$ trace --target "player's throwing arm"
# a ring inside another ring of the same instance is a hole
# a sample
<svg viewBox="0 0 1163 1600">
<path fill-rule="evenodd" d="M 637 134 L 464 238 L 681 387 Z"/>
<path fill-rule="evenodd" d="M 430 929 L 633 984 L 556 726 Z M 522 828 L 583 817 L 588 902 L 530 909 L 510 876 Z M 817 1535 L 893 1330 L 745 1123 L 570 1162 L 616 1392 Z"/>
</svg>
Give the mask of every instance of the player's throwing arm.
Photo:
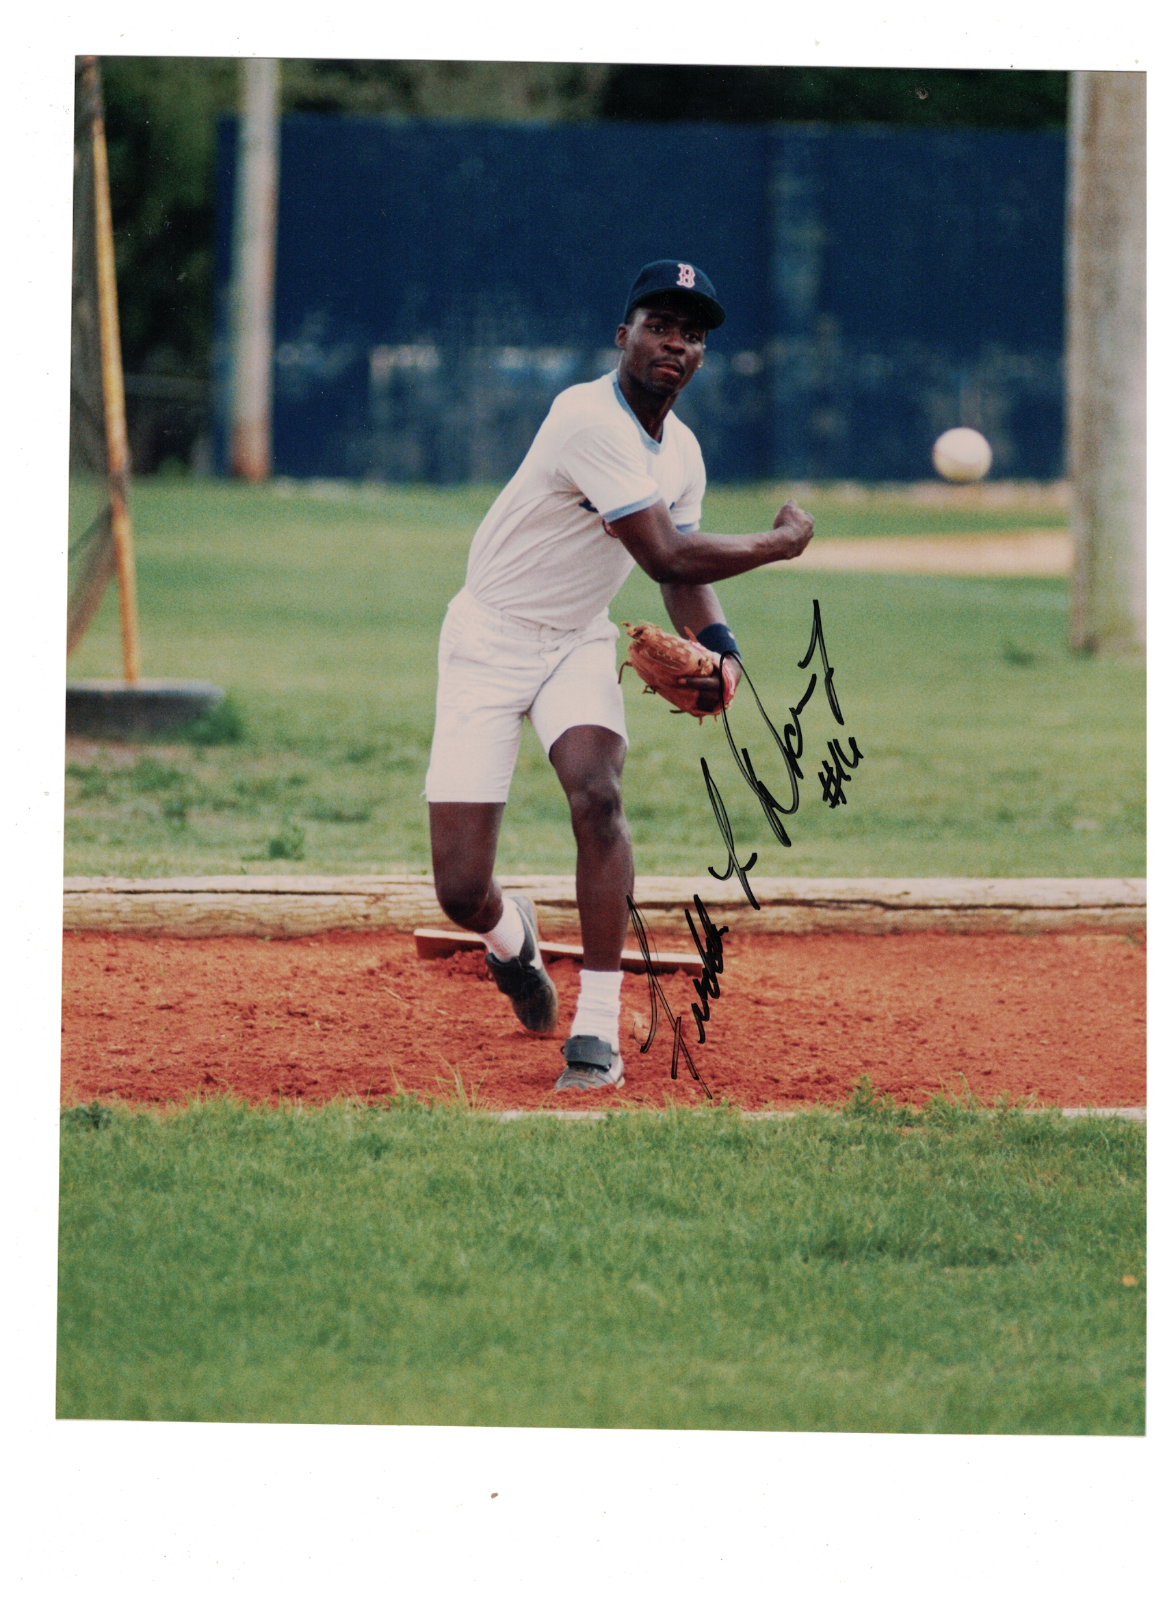
<svg viewBox="0 0 1163 1600">
<path fill-rule="evenodd" d="M 611 531 L 648 575 L 666 589 L 678 585 L 705 585 L 746 573 L 760 566 L 799 557 L 813 536 L 814 518 L 789 499 L 778 511 L 771 530 L 749 535 L 722 535 L 679 532 L 661 502 L 611 523 Z"/>
<path fill-rule="evenodd" d="M 789 500 L 779 509 L 771 531 L 751 535 L 733 536 L 679 532 L 660 503 L 610 525 L 612 534 L 619 538 L 645 572 L 659 583 L 667 610 L 680 636 L 668 646 L 652 640 L 653 648 L 630 649 L 630 661 L 646 683 L 680 709 L 701 717 L 730 704 L 742 673 L 730 656 L 741 653 L 710 583 L 772 562 L 795 559 L 805 549 L 813 534 L 813 517 Z M 685 676 L 677 647 L 684 639 L 717 657 L 710 671 L 701 663 Z M 658 666 L 649 667 L 663 657 L 660 682 Z"/>
</svg>

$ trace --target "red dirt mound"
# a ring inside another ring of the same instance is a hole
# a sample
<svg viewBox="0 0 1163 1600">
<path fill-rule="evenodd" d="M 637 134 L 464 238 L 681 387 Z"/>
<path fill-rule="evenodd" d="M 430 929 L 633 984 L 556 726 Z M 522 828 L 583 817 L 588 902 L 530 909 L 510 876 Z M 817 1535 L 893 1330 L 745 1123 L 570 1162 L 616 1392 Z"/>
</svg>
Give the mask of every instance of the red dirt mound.
<svg viewBox="0 0 1163 1600">
<path fill-rule="evenodd" d="M 647 978 L 627 973 L 623 988 L 623 1050 L 627 1081 L 620 1095 L 552 1091 L 578 988 L 578 965 L 566 958 L 551 966 L 563 1005 L 557 1038 L 534 1038 L 519 1027 L 476 952 L 420 963 L 408 934 L 340 934 L 282 941 L 232 937 L 198 940 L 76 934 L 65 937 L 62 1090 L 65 1102 L 115 1096 L 133 1102 L 163 1103 L 228 1091 L 255 1102 L 391 1095 L 397 1087 L 442 1099 L 453 1094 L 456 1077 L 483 1108 L 592 1107 L 620 1101 L 649 1106 L 702 1103 L 705 1095 L 684 1068 L 670 1080 L 671 1032 L 665 1020 L 649 1053 L 637 1050 L 651 1009 Z M 962 936 L 922 933 L 890 936 L 726 936 L 720 988 L 700 1046 L 689 1004 L 696 999 L 691 978 L 673 973 L 660 981 L 708 1090 L 746 1109 L 835 1102 L 866 1072 L 877 1088 L 917 1103 L 943 1088 L 992 1101 L 1001 1094 L 1061 1105 L 1145 1105 L 1145 949 L 1119 935 Z"/>
</svg>

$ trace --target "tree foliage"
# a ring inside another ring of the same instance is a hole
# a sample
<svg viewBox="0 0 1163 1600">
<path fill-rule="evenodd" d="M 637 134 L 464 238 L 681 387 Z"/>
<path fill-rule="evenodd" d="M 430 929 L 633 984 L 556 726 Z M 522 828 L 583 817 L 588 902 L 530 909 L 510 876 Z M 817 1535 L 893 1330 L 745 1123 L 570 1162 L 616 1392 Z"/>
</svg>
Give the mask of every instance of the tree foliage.
<svg viewBox="0 0 1163 1600">
<path fill-rule="evenodd" d="M 713 120 L 736 122 L 820 121 L 830 123 L 864 122 L 932 128 L 963 127 L 1027 129 L 1062 128 L 1066 113 L 1066 74 L 1061 72 L 778 67 L 670 65 L 624 65 L 611 69 L 602 98 L 599 115 L 625 121 Z"/>
<path fill-rule="evenodd" d="M 237 64 L 220 58 L 103 58 L 102 62 L 123 350 L 126 371 L 205 377 L 208 372 L 213 310 L 214 194 L 217 118 L 237 104 Z"/>
</svg>

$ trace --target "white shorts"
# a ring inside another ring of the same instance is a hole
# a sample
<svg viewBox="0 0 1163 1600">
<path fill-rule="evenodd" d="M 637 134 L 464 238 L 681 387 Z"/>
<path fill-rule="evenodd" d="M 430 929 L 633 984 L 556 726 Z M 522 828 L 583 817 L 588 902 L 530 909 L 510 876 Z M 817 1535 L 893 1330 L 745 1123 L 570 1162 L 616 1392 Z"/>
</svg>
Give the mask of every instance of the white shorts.
<svg viewBox="0 0 1163 1600">
<path fill-rule="evenodd" d="M 429 802 L 506 802 L 519 745 L 522 720 L 527 715 L 547 755 L 561 734 L 573 726 L 597 725 L 627 738 L 623 698 L 616 671 L 617 628 L 603 614 L 578 631 L 519 621 L 482 604 L 464 589 L 450 601 L 440 636 L 436 722 L 424 793 Z"/>
</svg>

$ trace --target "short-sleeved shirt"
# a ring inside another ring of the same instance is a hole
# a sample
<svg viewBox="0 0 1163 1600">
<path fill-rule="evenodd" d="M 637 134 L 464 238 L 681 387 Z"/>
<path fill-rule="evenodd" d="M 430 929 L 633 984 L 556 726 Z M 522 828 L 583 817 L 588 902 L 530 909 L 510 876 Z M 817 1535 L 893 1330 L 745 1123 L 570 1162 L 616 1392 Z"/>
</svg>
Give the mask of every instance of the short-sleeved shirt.
<svg viewBox="0 0 1163 1600">
<path fill-rule="evenodd" d="M 522 620 L 567 629 L 582 628 L 604 611 L 634 566 L 633 559 L 605 525 L 662 500 L 680 532 L 698 531 L 705 488 L 705 471 L 699 445 L 692 431 L 672 413 L 665 418 L 661 442 L 650 438 L 628 405 L 613 374 L 564 390 L 554 401 L 521 466 L 489 510 L 472 539 L 465 587 L 482 604 Z"/>
</svg>

